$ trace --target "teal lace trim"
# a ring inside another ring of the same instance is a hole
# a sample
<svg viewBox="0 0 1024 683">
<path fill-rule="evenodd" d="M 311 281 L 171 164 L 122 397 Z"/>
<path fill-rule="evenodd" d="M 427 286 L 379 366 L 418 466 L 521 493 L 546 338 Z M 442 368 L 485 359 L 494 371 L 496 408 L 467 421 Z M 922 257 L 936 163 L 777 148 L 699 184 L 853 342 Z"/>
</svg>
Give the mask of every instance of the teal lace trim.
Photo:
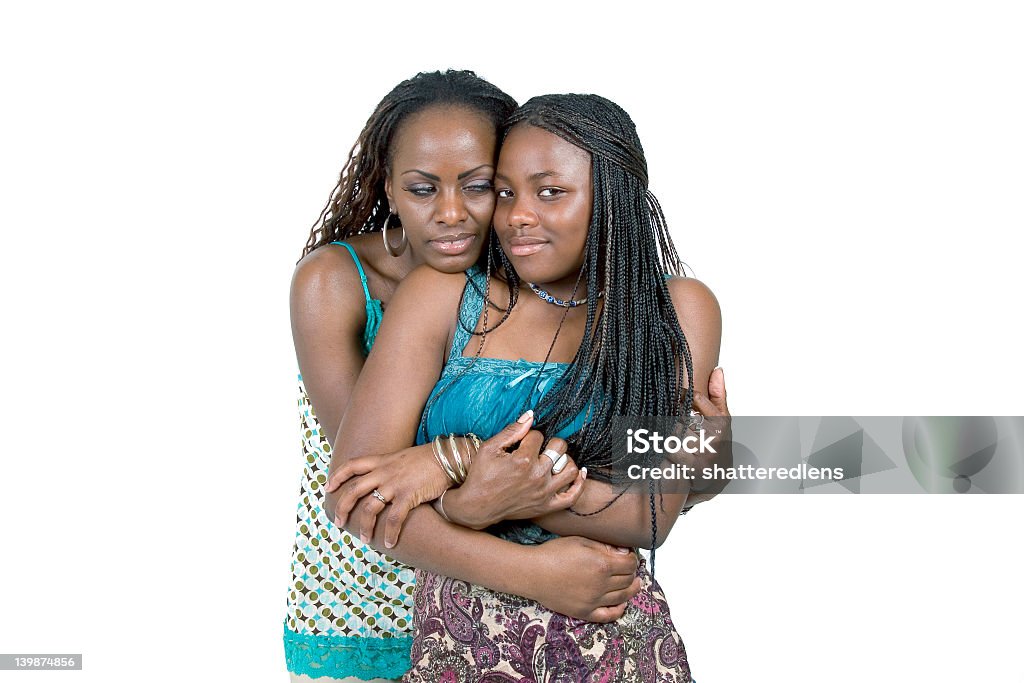
<svg viewBox="0 0 1024 683">
<path fill-rule="evenodd" d="M 474 372 L 483 374 L 507 376 L 518 378 L 525 374 L 532 376 L 537 374 L 552 375 L 559 375 L 567 370 L 569 364 L 549 361 L 545 364 L 541 361 L 528 361 L 523 359 L 513 360 L 489 357 L 458 356 L 449 360 L 442 370 L 442 377 L 453 375 L 458 375 L 464 371 L 467 366 L 472 366 Z"/>
<path fill-rule="evenodd" d="M 373 638 L 350 636 L 313 635 L 297 633 L 284 626 L 284 646 L 288 672 L 303 674 L 313 678 L 329 676 L 337 678 L 354 677 L 366 680 L 374 678 L 399 679 L 411 668 L 410 655 L 413 637 Z"/>
</svg>

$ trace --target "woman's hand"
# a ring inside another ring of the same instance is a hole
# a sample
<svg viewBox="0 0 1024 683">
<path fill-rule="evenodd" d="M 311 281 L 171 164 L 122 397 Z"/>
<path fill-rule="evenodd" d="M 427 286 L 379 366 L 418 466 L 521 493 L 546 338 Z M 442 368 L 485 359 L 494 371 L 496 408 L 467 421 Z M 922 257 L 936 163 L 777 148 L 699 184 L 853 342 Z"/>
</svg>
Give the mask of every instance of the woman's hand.
<svg viewBox="0 0 1024 683">
<path fill-rule="evenodd" d="M 698 391 L 694 391 L 694 408 L 706 417 L 713 417 L 718 416 L 731 417 L 727 404 L 727 395 L 724 377 L 724 371 L 721 367 L 717 367 L 712 372 L 709 378 L 708 392 L 706 394 Z"/>
<path fill-rule="evenodd" d="M 587 621 L 604 623 L 613 621 L 621 617 L 629 600 L 640 591 L 641 581 L 637 574 L 637 557 L 634 551 L 579 537 L 571 536 L 553 539 L 536 547 L 537 564 L 523 569 L 532 576 L 534 588 L 530 597 L 553 611 Z"/>
<path fill-rule="evenodd" d="M 505 519 L 529 519 L 567 508 L 576 502 L 582 492 L 587 470 L 577 470 L 574 462 L 566 455 L 567 443 L 559 438 L 550 439 L 544 448 L 544 435 L 532 429 L 533 411 L 529 411 L 516 422 L 510 424 L 492 438 L 484 442 L 474 457 L 466 480 L 461 487 L 449 491 L 443 500 L 444 514 L 452 521 L 468 528 L 483 529 Z"/>
<path fill-rule="evenodd" d="M 732 466 L 732 441 L 731 416 L 727 404 L 727 396 L 723 368 L 717 367 L 710 375 L 707 394 L 695 390 L 693 404 L 694 409 L 703 416 L 703 421 L 698 428 L 714 433 L 716 438 L 716 453 L 684 455 L 685 462 L 680 463 L 696 467 L 698 472 L 715 464 L 725 468 Z M 711 499 L 729 483 L 725 480 L 715 480 L 703 481 L 698 477 L 691 485 L 691 491 L 686 501 L 686 508 Z"/>
<path fill-rule="evenodd" d="M 385 518 L 385 546 L 391 549 L 397 542 L 400 530 L 409 511 L 418 505 L 436 499 L 453 484 L 434 458 L 431 443 L 388 454 L 364 456 L 350 459 L 332 473 L 326 487 L 327 492 L 338 490 L 338 500 L 333 513 L 335 523 L 357 533 L 364 545 L 373 537 L 378 515 L 387 507 L 388 512 Z M 376 490 L 388 505 L 373 495 Z"/>
</svg>

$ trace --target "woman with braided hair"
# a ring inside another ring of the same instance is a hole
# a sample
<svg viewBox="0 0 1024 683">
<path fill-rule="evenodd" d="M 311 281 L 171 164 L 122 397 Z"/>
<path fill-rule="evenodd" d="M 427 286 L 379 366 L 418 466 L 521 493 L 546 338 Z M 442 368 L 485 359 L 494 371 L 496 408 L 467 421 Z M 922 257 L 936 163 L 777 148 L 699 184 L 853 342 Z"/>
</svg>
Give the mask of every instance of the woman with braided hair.
<svg viewBox="0 0 1024 683">
<path fill-rule="evenodd" d="M 716 409 L 693 388 L 705 386 L 717 361 L 721 329 L 720 307 L 709 289 L 692 278 L 674 277 L 681 267 L 658 204 L 648 187 L 645 157 L 631 118 L 614 103 L 594 95 L 551 95 L 531 99 L 509 118 L 496 173 L 496 203 L 486 268 L 472 267 L 463 277 L 420 268 L 409 275 L 394 296 L 376 345 L 358 381 L 339 433 L 344 436 L 335 455 L 340 481 L 353 473 L 340 465 L 348 455 L 395 450 L 415 440 L 442 454 L 458 452 L 458 443 L 445 444 L 447 434 L 493 435 L 516 416 L 536 428 L 521 443 L 538 444 L 549 434 L 545 452 L 553 461 L 568 449 L 578 465 L 591 473 L 572 507 L 527 518 L 517 515 L 491 516 L 478 510 L 480 499 L 469 484 L 501 458 L 477 452 L 465 483 L 429 506 L 413 508 L 392 552 L 417 565 L 412 666 L 406 681 L 549 680 L 690 681 L 689 666 L 660 588 L 646 568 L 639 568 L 640 590 L 610 624 L 575 619 L 530 600 L 445 575 L 417 558 L 428 532 L 448 526 L 488 527 L 497 536 L 538 550 L 575 534 L 623 547 L 653 549 L 663 541 L 686 502 L 687 493 L 637 491 L 612 483 L 611 422 L 614 416 L 688 415 L 693 406 L 706 413 Z M 387 524 L 362 526 L 373 544 L 382 543 L 395 515 L 386 512 Z M 542 578 L 547 567 L 532 563 L 506 566 L 506 571 Z M 372 514 L 398 505 L 358 507 Z M 335 510 L 352 510 L 343 493 Z M 439 467 L 423 470 L 444 480 Z"/>
<path fill-rule="evenodd" d="M 293 679 L 397 679 L 408 669 L 411 644 L 413 569 L 356 539 L 325 512 L 324 492 L 333 439 L 381 320 L 398 284 L 419 264 L 459 277 L 480 258 L 495 203 L 493 186 L 498 126 L 516 108 L 513 99 L 468 70 L 422 73 L 397 85 L 379 104 L 360 135 L 331 198 L 312 231 L 291 286 L 292 329 L 300 368 L 300 406 L 305 460 L 284 632 L 286 660 Z M 481 532 L 455 527 L 437 529 L 416 555 L 427 568 L 528 597 L 563 612 L 598 621 L 614 618 L 640 586 L 631 576 L 637 562 L 605 544 L 574 537 L 538 552 Z M 501 507 L 502 513 L 532 515 L 566 507 L 579 495 L 583 479 L 571 462 L 556 474 L 536 445 L 517 449 L 516 462 L 528 465 L 484 481 L 479 476 L 464 487 L 485 499 L 515 502 Z M 388 486 L 380 486 L 390 499 L 421 489 L 422 474 L 407 468 L 416 459 L 401 452 L 379 461 L 389 475 Z M 482 455 L 522 436 L 529 425 L 515 423 L 502 438 L 481 444 Z M 547 567 L 545 580 L 507 572 L 506 566 L 528 562 Z M 566 556 L 585 570 L 564 564 Z"/>
</svg>

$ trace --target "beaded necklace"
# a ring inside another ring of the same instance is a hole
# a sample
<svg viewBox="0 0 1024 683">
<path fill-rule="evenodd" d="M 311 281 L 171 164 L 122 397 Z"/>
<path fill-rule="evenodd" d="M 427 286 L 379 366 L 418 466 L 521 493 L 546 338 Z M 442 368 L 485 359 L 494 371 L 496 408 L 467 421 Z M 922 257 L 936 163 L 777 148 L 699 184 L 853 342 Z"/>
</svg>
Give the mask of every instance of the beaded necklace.
<svg viewBox="0 0 1024 683">
<path fill-rule="evenodd" d="M 566 301 L 554 296 L 530 281 L 528 285 L 537 296 L 543 300 L 549 303 L 560 307 L 569 308 L 575 307 L 586 304 L 588 300 L 587 298 L 576 300 L 570 299 Z"/>
</svg>

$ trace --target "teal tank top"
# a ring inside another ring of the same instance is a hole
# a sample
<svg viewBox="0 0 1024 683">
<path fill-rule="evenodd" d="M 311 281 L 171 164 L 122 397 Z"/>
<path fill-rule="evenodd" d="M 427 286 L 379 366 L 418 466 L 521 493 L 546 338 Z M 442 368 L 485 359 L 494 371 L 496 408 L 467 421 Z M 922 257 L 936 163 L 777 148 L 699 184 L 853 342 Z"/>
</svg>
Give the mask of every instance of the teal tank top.
<svg viewBox="0 0 1024 683">
<path fill-rule="evenodd" d="M 336 241 L 330 243 L 345 247 L 351 255 L 357 269 L 366 301 L 365 305 L 367 321 L 362 338 L 364 355 L 368 355 L 377 335 L 383 315 L 382 301 L 371 297 L 368 287 L 366 275 L 359 259 L 353 247 L 343 241 Z"/>
<path fill-rule="evenodd" d="M 540 401 L 568 368 L 570 364 L 480 357 L 476 359 L 462 355 L 483 310 L 483 293 L 487 276 L 475 266 L 466 272 L 467 280 L 451 349 L 440 378 L 429 396 L 417 436 L 417 444 L 427 443 L 437 435 L 474 433 L 482 439 L 490 438 L 528 409 L 535 409 Z M 554 435 L 563 438 L 578 431 L 584 424 L 585 414 L 581 413 L 574 421 Z"/>
<path fill-rule="evenodd" d="M 534 409 L 567 369 L 570 364 L 480 357 L 476 359 L 462 355 L 483 310 L 486 275 L 474 266 L 466 274 L 467 280 L 450 353 L 441 375 L 428 399 L 417 435 L 417 444 L 427 443 L 438 435 L 474 433 L 482 439 L 488 439 L 520 416 L 527 409 Z M 515 521 L 493 526 L 490 531 L 508 540 L 528 544 L 544 542 L 556 536 L 529 522 Z M 586 421 L 584 412 L 554 436 L 564 438 L 578 431 Z"/>
<path fill-rule="evenodd" d="M 327 481 L 331 452 L 300 378 L 300 409 L 305 459 L 292 558 L 292 581 L 289 587 L 283 635 L 287 671 L 315 678 L 329 675 L 332 679 L 369 678 L 398 679 L 409 669 L 412 633 L 414 570 L 353 539 L 347 532 L 333 525 L 323 508 L 323 482 Z M 347 249 L 357 267 L 366 302 L 366 326 L 362 335 L 362 351 L 367 354 L 375 341 L 383 313 L 381 302 L 370 295 L 365 272 L 354 249 L 344 242 L 332 242 Z"/>
</svg>

